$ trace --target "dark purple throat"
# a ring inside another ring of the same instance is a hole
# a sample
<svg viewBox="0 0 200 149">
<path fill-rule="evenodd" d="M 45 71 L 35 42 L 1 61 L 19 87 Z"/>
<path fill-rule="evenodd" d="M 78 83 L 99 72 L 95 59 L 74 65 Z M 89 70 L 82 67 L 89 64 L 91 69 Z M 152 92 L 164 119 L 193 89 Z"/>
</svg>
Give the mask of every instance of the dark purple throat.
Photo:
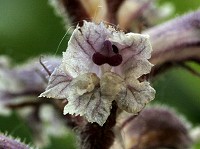
<svg viewBox="0 0 200 149">
<path fill-rule="evenodd" d="M 123 59 L 122 60 L 122 56 L 119 53 L 119 51 L 117 47 L 118 46 L 112 45 L 110 41 L 106 40 L 104 43 L 104 45 L 102 49 L 101 48 L 101 52 L 97 52 L 93 54 L 92 58 L 93 62 L 97 65 L 102 65 L 106 63 L 110 65 L 111 66 L 117 66 L 121 64 Z"/>
</svg>

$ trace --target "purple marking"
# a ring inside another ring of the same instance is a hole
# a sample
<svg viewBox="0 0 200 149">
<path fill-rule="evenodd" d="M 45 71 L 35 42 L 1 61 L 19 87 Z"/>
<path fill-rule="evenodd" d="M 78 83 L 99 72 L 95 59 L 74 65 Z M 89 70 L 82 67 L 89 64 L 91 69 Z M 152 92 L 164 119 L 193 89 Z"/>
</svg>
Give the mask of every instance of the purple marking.
<svg viewBox="0 0 200 149">
<path fill-rule="evenodd" d="M 101 49 L 102 53 L 96 52 L 93 54 L 92 59 L 95 64 L 100 66 L 101 65 L 105 64 L 106 63 L 110 65 L 111 66 L 118 66 L 122 63 L 122 59 L 123 60 L 121 55 L 119 53 L 118 55 L 119 51 L 117 47 L 118 46 L 112 45 L 112 43 L 108 40 L 107 39 L 104 43 L 104 46 L 102 50 Z"/>
</svg>

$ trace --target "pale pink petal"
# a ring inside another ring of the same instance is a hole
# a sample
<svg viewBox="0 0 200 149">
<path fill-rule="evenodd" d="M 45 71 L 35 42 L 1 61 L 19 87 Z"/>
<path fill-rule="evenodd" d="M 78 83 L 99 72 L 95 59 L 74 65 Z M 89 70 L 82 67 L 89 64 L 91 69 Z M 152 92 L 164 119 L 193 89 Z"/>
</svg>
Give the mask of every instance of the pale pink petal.
<svg viewBox="0 0 200 149">
<path fill-rule="evenodd" d="M 76 77 L 80 74 L 90 72 L 91 67 L 99 67 L 93 62 L 92 58 L 93 54 L 101 50 L 104 44 L 103 44 L 110 34 L 110 32 L 103 23 L 101 23 L 97 25 L 93 23 L 85 21 L 83 26 L 81 27 L 77 26 L 77 27 L 74 31 L 69 41 L 67 50 L 63 54 L 63 62 L 65 71 L 67 71 L 71 76 Z"/>
<path fill-rule="evenodd" d="M 63 71 L 63 69 L 62 64 L 60 67 L 56 68 L 50 77 L 48 85 L 45 91 L 46 92 L 41 93 L 39 97 L 43 97 L 59 99 L 66 99 L 66 95 L 68 90 L 69 90 L 69 85 L 72 79 L 72 77 L 70 75 Z"/>
<path fill-rule="evenodd" d="M 148 60 L 150 58 L 152 49 L 150 44 L 148 35 L 144 35 L 131 33 L 126 34 L 121 31 L 116 31 L 112 26 L 107 26 L 103 23 L 97 24 L 84 21 L 84 25 L 81 27 L 77 26 L 72 35 L 69 41 L 67 50 L 63 54 L 63 58 L 61 66 L 57 69 L 54 72 L 51 76 L 48 86 L 45 92 L 40 95 L 41 97 L 64 98 L 68 100 L 68 103 L 65 107 L 64 114 L 71 114 L 84 116 L 89 122 L 96 122 L 102 126 L 106 121 L 110 113 L 112 101 L 116 100 L 119 107 L 128 112 L 137 113 L 150 101 L 154 98 L 155 91 L 150 86 L 148 82 L 139 82 L 137 79 L 144 74 L 149 73 L 152 66 Z"/>
<path fill-rule="evenodd" d="M 149 63 L 148 59 L 151 57 L 151 52 L 152 50 L 148 35 L 137 34 L 133 33 L 123 34 L 125 33 L 122 32 L 118 33 L 114 33 L 112 38 L 109 40 L 111 40 L 113 44 L 117 46 L 119 50 L 119 53 L 122 57 L 122 63 L 117 67 L 112 70 L 121 75 L 125 75 L 130 72 L 126 71 L 131 69 L 131 73 L 137 78 L 144 74 L 146 74 L 150 72 L 151 68 L 153 65 Z"/>
<path fill-rule="evenodd" d="M 67 104 L 64 109 L 64 114 L 68 114 L 66 113 L 72 114 L 84 116 L 90 122 L 95 122 L 102 126 L 106 121 L 109 115 L 110 115 L 110 111 L 112 103 L 113 102 L 102 97 L 99 89 L 95 89 L 93 92 L 87 93 L 74 100 L 74 101 Z"/>
<path fill-rule="evenodd" d="M 137 80 L 133 78 L 129 78 L 126 80 L 127 86 L 127 91 L 124 98 L 117 98 L 116 100 L 119 107 L 120 108 L 130 113 L 134 113 L 135 114 L 142 110 L 147 103 L 148 103 L 155 98 L 155 90 L 150 86 L 149 82 L 141 82 L 141 83 Z"/>
</svg>

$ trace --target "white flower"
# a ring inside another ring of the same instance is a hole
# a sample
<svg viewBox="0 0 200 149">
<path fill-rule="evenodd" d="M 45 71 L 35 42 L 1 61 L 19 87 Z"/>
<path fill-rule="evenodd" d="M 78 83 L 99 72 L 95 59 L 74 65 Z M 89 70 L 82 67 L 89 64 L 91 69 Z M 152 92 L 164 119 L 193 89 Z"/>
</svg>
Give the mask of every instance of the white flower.
<svg viewBox="0 0 200 149">
<path fill-rule="evenodd" d="M 154 99 L 155 91 L 150 85 L 149 82 L 138 80 L 141 76 L 150 72 L 152 65 L 148 60 L 150 58 L 152 49 L 150 44 L 148 35 L 144 35 L 132 33 L 125 33 L 121 31 L 116 31 L 113 27 L 105 25 L 104 23 L 97 24 L 84 21 L 83 27 L 77 26 L 72 35 L 69 41 L 67 50 L 63 54 L 63 59 L 61 65 L 55 69 L 50 78 L 45 92 L 40 95 L 40 97 L 44 97 L 60 99 L 67 99 L 68 103 L 64 109 L 64 114 L 72 114 L 84 116 L 90 122 L 96 122 L 102 126 L 106 121 L 110 114 L 110 110 L 112 107 L 112 102 L 115 100 L 120 108 L 128 112 L 135 113 L 139 112 L 148 102 Z"/>
</svg>

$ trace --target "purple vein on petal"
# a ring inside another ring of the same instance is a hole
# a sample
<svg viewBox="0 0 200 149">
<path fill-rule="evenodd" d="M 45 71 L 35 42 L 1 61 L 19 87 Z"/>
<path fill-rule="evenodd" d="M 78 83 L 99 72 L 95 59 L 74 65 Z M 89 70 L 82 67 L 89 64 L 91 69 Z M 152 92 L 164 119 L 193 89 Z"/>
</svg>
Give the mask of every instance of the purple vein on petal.
<svg viewBox="0 0 200 149">
<path fill-rule="evenodd" d="M 90 57 L 90 53 L 89 52 L 88 54 L 89 50 L 84 49 L 84 48 L 76 37 L 74 37 L 74 38 L 77 43 L 77 44 L 80 48 L 80 50 L 81 48 L 83 52 L 89 57 Z M 89 43 L 88 42 L 88 44 L 89 44 Z M 88 51 L 88 52 L 87 52 L 87 51 Z"/>
</svg>

